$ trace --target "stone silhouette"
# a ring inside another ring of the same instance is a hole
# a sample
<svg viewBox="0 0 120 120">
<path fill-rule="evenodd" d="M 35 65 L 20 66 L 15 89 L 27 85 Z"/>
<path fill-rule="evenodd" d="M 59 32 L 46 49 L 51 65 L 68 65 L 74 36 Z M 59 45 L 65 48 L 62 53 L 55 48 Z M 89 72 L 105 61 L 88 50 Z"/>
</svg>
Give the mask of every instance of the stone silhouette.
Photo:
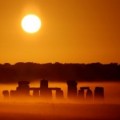
<svg viewBox="0 0 120 120">
<path fill-rule="evenodd" d="M 86 100 L 85 99 L 89 100 L 93 99 L 93 94 L 89 87 L 81 87 L 79 91 L 78 92 L 78 98 L 82 100 Z"/>
<path fill-rule="evenodd" d="M 68 80 L 70 81 L 67 81 L 68 90 L 67 95 L 68 98 L 72 98 L 73 99 L 77 98 L 77 82 L 73 80 Z"/>
<path fill-rule="evenodd" d="M 16 90 L 17 90 L 17 94 L 19 95 L 28 96 L 30 95 L 29 90 L 30 86 L 29 88 L 29 82 L 27 81 L 20 81 L 19 83 L 18 81 L 18 86 Z"/>
<path fill-rule="evenodd" d="M 78 92 L 78 97 L 80 100 L 84 100 L 85 96 L 84 98 L 84 89 L 80 89 Z"/>
<path fill-rule="evenodd" d="M 48 98 L 52 98 L 52 91 L 56 91 L 56 98 L 59 99 L 63 98 L 63 90 L 62 92 L 61 88 L 49 88 L 48 85 L 48 80 L 43 79 L 43 80 L 40 81 L 40 87 L 36 88 L 35 87 L 31 87 L 29 86 L 29 82 L 27 81 L 19 81 L 18 84 L 18 88 L 17 86 L 16 90 L 11 90 L 9 94 L 9 91 L 5 90 L 3 91 L 3 95 L 5 98 L 10 96 L 13 97 L 30 97 L 31 95 L 30 96 L 30 91 L 33 91 L 33 95 L 32 95 L 33 97 Z"/>
<path fill-rule="evenodd" d="M 10 97 L 9 96 L 9 91 L 8 90 L 4 90 L 3 92 L 3 96 L 6 98 Z"/>
<path fill-rule="evenodd" d="M 52 98 L 52 90 L 48 88 L 48 80 L 43 80 L 45 79 L 41 80 L 40 89 L 40 93 L 41 97 L 46 98 Z"/>
<path fill-rule="evenodd" d="M 86 95 L 86 99 L 91 100 L 93 99 L 93 94 L 91 90 L 89 89 L 91 88 L 87 89 Z"/>
<path fill-rule="evenodd" d="M 96 87 L 94 91 L 94 99 L 104 99 L 104 88 L 102 87 Z"/>
<path fill-rule="evenodd" d="M 16 90 L 11 90 L 9 94 L 9 91 L 5 90 L 3 92 L 3 96 L 6 98 L 11 97 L 9 96 L 14 97 L 31 97 L 31 96 L 41 98 L 47 98 L 52 99 L 52 92 L 55 91 L 55 95 L 56 99 L 63 99 L 64 97 L 64 96 L 63 92 L 61 88 L 53 87 L 54 88 L 50 87 L 49 88 L 48 82 L 49 81 L 44 79 L 40 81 L 40 86 L 38 87 L 30 87 L 29 84 L 31 84 L 27 81 L 22 81 L 18 82 L 18 86 L 17 86 Z M 67 98 L 69 99 L 86 100 L 93 100 L 93 98 L 96 99 L 103 99 L 104 97 L 104 88 L 102 87 L 96 87 L 94 91 L 94 92 L 89 88 L 91 87 L 80 87 L 79 91 L 78 89 L 77 91 L 77 82 L 73 80 L 69 80 L 68 82 L 67 80 L 67 88 L 68 86 L 67 94 Z M 30 91 L 32 91 L 33 94 L 31 95 L 30 96 Z"/>
</svg>

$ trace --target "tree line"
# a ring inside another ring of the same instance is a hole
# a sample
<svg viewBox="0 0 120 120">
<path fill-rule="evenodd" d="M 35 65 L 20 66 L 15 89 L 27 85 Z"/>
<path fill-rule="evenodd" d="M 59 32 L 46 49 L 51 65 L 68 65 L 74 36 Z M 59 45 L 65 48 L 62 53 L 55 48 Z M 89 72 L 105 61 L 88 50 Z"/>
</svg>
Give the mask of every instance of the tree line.
<svg viewBox="0 0 120 120">
<path fill-rule="evenodd" d="M 86 81 L 120 81 L 120 64 L 114 63 L 107 64 L 95 63 L 88 64 L 68 63 L 63 64 L 61 63 L 55 62 L 57 63 L 51 63 L 41 64 L 29 62 L 27 63 L 20 62 L 13 65 L 9 64 L 10 63 L 0 64 L 0 83 L 10 83 L 17 82 L 20 80 L 26 80 L 31 81 L 44 78 L 53 81 L 64 81 L 69 80 Z"/>
</svg>

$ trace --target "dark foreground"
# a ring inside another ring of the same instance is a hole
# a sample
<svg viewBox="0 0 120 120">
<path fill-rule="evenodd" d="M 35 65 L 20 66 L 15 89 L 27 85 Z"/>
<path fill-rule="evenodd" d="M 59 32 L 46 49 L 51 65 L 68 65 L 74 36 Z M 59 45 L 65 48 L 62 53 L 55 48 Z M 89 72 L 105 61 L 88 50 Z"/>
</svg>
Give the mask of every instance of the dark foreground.
<svg viewBox="0 0 120 120">
<path fill-rule="evenodd" d="M 0 105 L 0 120 L 120 120 L 120 105 L 116 104 L 84 104 L 66 103 L 37 103 L 31 102 L 33 103 L 21 103 L 17 102 L 9 103 L 3 103 L 3 101 Z"/>
</svg>

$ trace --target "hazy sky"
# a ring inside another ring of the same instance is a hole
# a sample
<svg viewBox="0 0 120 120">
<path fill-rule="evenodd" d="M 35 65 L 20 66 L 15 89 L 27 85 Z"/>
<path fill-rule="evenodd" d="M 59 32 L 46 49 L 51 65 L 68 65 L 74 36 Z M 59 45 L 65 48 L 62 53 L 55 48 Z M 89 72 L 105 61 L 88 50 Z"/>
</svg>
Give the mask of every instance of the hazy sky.
<svg viewBox="0 0 120 120">
<path fill-rule="evenodd" d="M 0 0 L 0 59 L 0 63 L 4 63 L 8 62 L 12 63 L 21 62 L 35 62 L 39 63 L 54 62 L 72 62 L 76 63 L 77 62 L 81 63 L 100 62 L 105 63 L 116 62 L 120 62 L 120 0 Z M 26 15 L 30 13 L 33 13 L 38 15 L 41 19 L 42 23 L 42 29 L 37 33 L 32 35 L 24 32 L 21 27 L 21 19 Z"/>
</svg>

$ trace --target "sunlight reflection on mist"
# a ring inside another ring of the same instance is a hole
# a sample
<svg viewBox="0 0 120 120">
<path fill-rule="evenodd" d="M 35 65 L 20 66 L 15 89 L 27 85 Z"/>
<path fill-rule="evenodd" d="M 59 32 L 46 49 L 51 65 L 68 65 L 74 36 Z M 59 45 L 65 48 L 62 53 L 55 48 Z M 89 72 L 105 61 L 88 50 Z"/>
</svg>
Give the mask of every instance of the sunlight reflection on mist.
<svg viewBox="0 0 120 120">
<path fill-rule="evenodd" d="M 80 120 L 107 120 L 105 119 L 114 120 L 119 120 L 120 116 L 119 117 L 120 109 L 120 93 L 119 95 L 120 90 L 119 85 L 120 87 L 120 83 L 111 82 L 111 83 L 106 82 L 102 83 L 95 82 L 93 83 L 89 83 L 85 82 L 79 83 L 77 87 L 79 88 L 85 86 L 89 86 L 93 91 L 96 86 L 101 86 L 105 88 L 105 100 L 101 102 L 98 103 L 93 101 L 91 103 L 90 101 L 70 100 L 67 99 L 67 87 L 66 83 L 56 83 L 50 82 L 48 87 L 60 87 L 64 92 L 64 96 L 65 98 L 61 100 L 56 100 L 53 92 L 53 99 L 43 99 L 30 97 L 28 98 L 21 98 L 23 97 L 17 98 L 6 98 L 8 99 L 3 98 L 1 93 L 0 96 L 0 119 L 19 120 L 27 119 L 32 120 Z M 17 86 L 17 84 L 4 84 L 0 85 L 0 94 L 4 89 L 11 90 L 15 90 Z M 39 82 L 32 82 L 29 87 L 39 87 Z"/>
<path fill-rule="evenodd" d="M 86 86 L 90 87 L 93 92 L 95 90 L 93 89 L 97 86 L 104 87 L 105 89 L 105 98 L 104 102 L 107 103 L 109 103 L 120 104 L 120 93 L 119 95 L 120 89 L 120 83 L 118 82 L 90 82 L 92 83 L 88 82 L 79 82 L 77 88 L 79 89 L 81 87 Z M 49 87 L 60 87 L 64 92 L 64 99 L 65 97 L 64 101 L 66 100 L 67 96 L 67 84 L 63 82 L 49 82 Z M 17 84 L 1 84 L 0 87 L 0 96 L 1 100 L 4 100 L 2 95 L 2 91 L 5 90 L 15 90 L 17 86 Z M 30 87 L 39 87 L 39 82 L 32 82 L 30 85 Z M 54 90 L 52 94 L 53 96 L 53 100 L 55 99 L 55 95 Z"/>
</svg>

